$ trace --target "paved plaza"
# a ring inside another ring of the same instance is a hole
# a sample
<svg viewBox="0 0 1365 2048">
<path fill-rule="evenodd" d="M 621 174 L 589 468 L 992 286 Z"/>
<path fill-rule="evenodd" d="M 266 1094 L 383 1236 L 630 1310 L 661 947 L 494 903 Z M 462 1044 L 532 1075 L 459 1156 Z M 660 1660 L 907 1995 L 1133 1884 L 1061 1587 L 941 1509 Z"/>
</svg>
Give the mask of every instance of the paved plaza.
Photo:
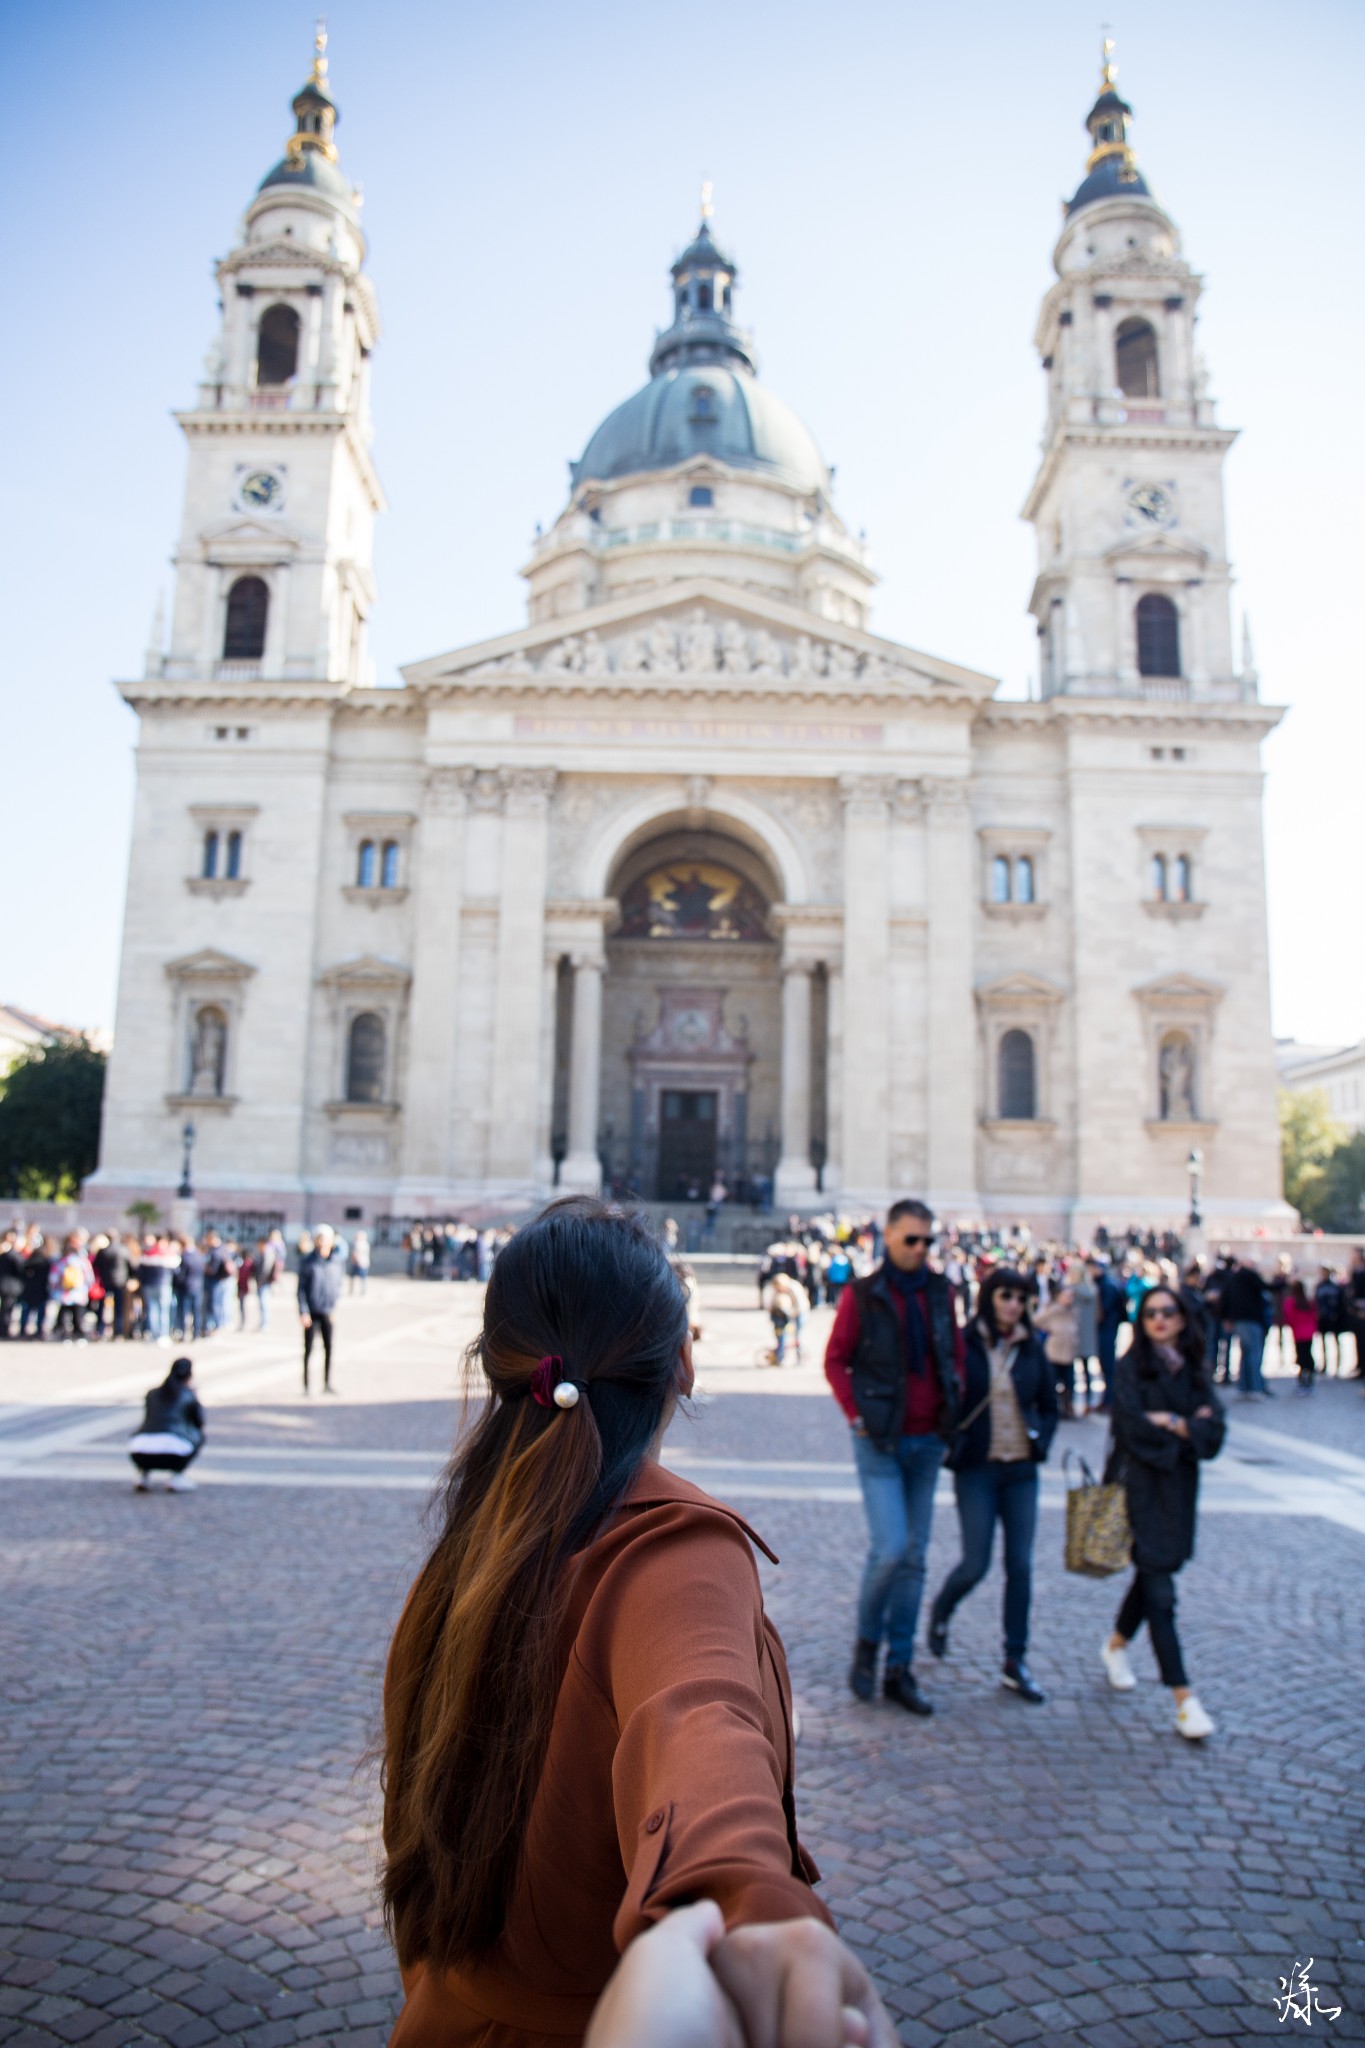
<svg viewBox="0 0 1365 2048">
<path fill-rule="evenodd" d="M 1044 1480 L 1031 1659 L 1049 1702 L 1031 1709 L 998 1689 L 999 1568 L 958 1614 L 950 1660 L 921 1662 L 934 1720 L 854 1703 L 843 1686 L 864 1530 L 846 1432 L 818 1371 L 828 1313 L 811 1317 L 805 1363 L 775 1374 L 753 1363 L 764 1332 L 749 1289 L 714 1287 L 707 1298 L 698 1413 L 674 1425 L 669 1461 L 744 1512 L 782 1557 L 764 1570 L 770 1607 L 787 1643 L 802 1720 L 797 1808 L 840 1925 L 876 1973 L 906 2044 L 982 2048 L 1063 2038 L 1094 2048 L 1313 2035 L 1365 2042 L 1364 1674 L 1365 1404 L 1354 1381 L 1328 1382 L 1300 1401 L 1286 1376 L 1265 1406 L 1233 1406 L 1229 1446 L 1206 1480 L 1199 1556 L 1182 1583 L 1182 1628 L 1195 1681 L 1220 1730 L 1202 1749 L 1179 1742 L 1146 1644 L 1136 1649 L 1137 1693 L 1110 1694 L 1097 1661 L 1120 1582 L 1082 1582 L 1063 1573 L 1061 1448 L 1103 1457 L 1101 1424 L 1067 1424 Z M 293 1319 L 276 1307 L 277 1334 L 218 1337 L 194 1351 L 210 1432 L 193 1496 L 136 1496 L 121 1443 L 172 1354 L 146 1346 L 6 1346 L 0 1367 L 0 2042 L 121 2047 L 384 2042 L 397 2004 L 397 1976 L 375 1906 L 377 1703 L 388 1635 L 423 1546 L 423 1512 L 455 1426 L 460 1353 L 477 1318 L 477 1289 L 389 1278 L 340 1309 L 336 1399 L 301 1399 Z M 1312 2028 L 1274 2005 L 1281 1981 L 1312 1959 Z M 941 1484 L 930 1578 L 956 1558 L 948 1482 Z"/>
</svg>

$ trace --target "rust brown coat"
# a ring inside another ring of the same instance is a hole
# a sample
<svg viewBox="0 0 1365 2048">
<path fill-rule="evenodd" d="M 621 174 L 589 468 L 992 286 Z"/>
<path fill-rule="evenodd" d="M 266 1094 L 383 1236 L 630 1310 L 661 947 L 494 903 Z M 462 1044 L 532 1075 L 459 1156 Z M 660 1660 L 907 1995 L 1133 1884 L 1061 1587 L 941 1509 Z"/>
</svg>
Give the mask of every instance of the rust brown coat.
<svg viewBox="0 0 1365 2048">
<path fill-rule="evenodd" d="M 437 1973 L 419 1962 L 404 1970 L 405 2001 L 390 2048 L 561 2048 L 581 2041 L 596 2000 L 628 1942 L 672 1907 L 705 1895 L 719 1901 L 729 1925 L 830 1915 L 811 1889 L 819 1874 L 797 1841 L 793 1805 L 790 1683 L 780 1638 L 765 1616 L 752 1542 L 774 1556 L 738 1515 L 678 1476 L 646 1460 L 620 1512 L 573 1563 L 566 1668 L 508 1923 L 497 1951 L 481 1966 Z"/>
</svg>

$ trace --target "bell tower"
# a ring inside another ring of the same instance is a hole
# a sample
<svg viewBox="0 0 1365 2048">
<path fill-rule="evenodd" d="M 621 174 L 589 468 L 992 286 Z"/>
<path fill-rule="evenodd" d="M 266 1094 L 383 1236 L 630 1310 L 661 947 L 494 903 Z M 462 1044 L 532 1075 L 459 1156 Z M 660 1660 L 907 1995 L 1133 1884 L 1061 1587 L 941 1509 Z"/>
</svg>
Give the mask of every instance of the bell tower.
<svg viewBox="0 0 1365 2048">
<path fill-rule="evenodd" d="M 1202 281 L 1183 257 L 1179 232 L 1140 170 L 1129 135 L 1132 109 L 1118 91 L 1112 41 L 1104 43 L 1099 95 L 1085 120 L 1092 144 L 1083 180 L 1068 203 L 1053 259 L 1058 278 L 1043 302 L 1035 339 L 1048 380 L 1042 459 L 1023 514 L 1036 529 L 1039 567 L 1029 607 L 1037 620 L 1042 694 L 1240 701 L 1256 697 L 1254 673 L 1234 671 L 1222 464 L 1237 434 L 1218 425 L 1194 334 Z"/>
<path fill-rule="evenodd" d="M 189 447 L 183 520 L 174 559 L 174 602 L 169 647 L 163 651 L 158 630 L 148 654 L 147 676 L 201 682 L 318 680 L 353 686 L 370 680 L 365 628 L 374 601 L 373 526 L 384 499 L 370 455 L 369 374 L 379 327 L 376 299 L 362 268 L 367 248 L 360 224 L 360 196 L 339 167 L 324 32 L 319 29 L 311 73 L 292 102 L 296 128 L 246 210 L 239 241 L 217 267 L 222 321 L 207 356 L 194 408 L 176 415 Z"/>
</svg>

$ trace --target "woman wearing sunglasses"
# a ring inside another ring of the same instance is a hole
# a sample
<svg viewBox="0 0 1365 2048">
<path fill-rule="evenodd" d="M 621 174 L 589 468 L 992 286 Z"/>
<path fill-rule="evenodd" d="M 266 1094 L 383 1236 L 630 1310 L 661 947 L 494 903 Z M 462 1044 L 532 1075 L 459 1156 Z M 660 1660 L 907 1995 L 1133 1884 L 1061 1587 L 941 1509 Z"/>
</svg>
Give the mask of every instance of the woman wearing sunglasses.
<svg viewBox="0 0 1365 2048">
<path fill-rule="evenodd" d="M 1031 1560 L 1037 1518 L 1038 1466 L 1045 1458 L 1059 1419 L 1057 1377 L 1041 1337 L 1033 1330 L 1029 1315 L 1030 1282 L 1010 1268 L 992 1270 L 982 1285 L 977 1312 L 966 1333 L 963 1420 L 950 1441 L 947 1462 L 953 1471 L 963 1555 L 934 1599 L 927 1644 L 937 1658 L 947 1654 L 949 1620 L 956 1606 L 982 1580 L 990 1566 L 996 1520 L 1003 1530 L 1005 1564 L 1003 1685 L 1029 1703 L 1042 1703 L 1045 1696 L 1033 1680 L 1026 1661 L 1031 1590 Z"/>
<path fill-rule="evenodd" d="M 1136 1571 L 1101 1656 L 1111 1687 L 1124 1692 L 1137 1684 L 1126 1652 L 1143 1621 L 1147 1622 L 1163 1683 L 1173 1691 L 1177 1732 L 1190 1741 L 1211 1735 L 1215 1725 L 1189 1686 L 1175 1624 L 1175 1576 L 1193 1554 L 1200 1461 L 1216 1456 L 1224 1440 L 1225 1418 L 1209 1379 L 1198 1317 L 1188 1313 L 1173 1288 L 1158 1283 L 1141 1299 L 1132 1347 L 1117 1362 L 1114 1393 L 1113 1442 L 1105 1477 L 1125 1484 Z"/>
</svg>

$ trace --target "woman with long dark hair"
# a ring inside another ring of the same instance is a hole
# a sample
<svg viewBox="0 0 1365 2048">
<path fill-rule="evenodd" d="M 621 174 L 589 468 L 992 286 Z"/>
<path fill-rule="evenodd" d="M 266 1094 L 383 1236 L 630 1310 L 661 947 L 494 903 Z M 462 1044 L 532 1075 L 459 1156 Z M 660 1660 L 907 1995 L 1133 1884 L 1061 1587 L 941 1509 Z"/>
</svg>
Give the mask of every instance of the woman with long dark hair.
<svg viewBox="0 0 1365 2048">
<path fill-rule="evenodd" d="M 765 1954 L 808 1973 L 813 1950 L 836 2003 L 847 1957 L 811 1887 L 819 1875 L 797 1841 L 793 1803 L 790 1687 L 781 1643 L 764 1614 L 750 1531 L 738 1516 L 656 1462 L 668 1420 L 694 1383 L 686 1297 L 665 1251 L 644 1220 L 583 1197 L 560 1201 L 514 1235 L 496 1259 L 470 1361 L 488 1381 L 484 1412 L 457 1449 L 445 1486 L 439 1537 L 410 1594 L 393 1641 L 385 1686 L 384 1898 L 407 1994 L 392 2048 L 548 2048 L 581 2041 L 596 2001 L 628 1943 L 679 1903 L 711 1898 L 730 1928 L 780 1922 Z M 886 2040 L 890 2031 L 869 1985 L 867 2009 Z"/>
<path fill-rule="evenodd" d="M 1044 1702 L 1027 1664 L 1032 1552 L 1037 1519 L 1038 1466 L 1045 1458 L 1058 1422 L 1058 1378 L 1042 1337 L 1033 1329 L 1029 1313 L 1031 1283 L 1021 1272 L 998 1266 L 983 1281 L 976 1313 L 965 1335 L 965 1386 L 960 1423 L 946 1457 L 953 1472 L 962 1543 L 962 1558 L 941 1587 L 931 1610 L 927 1644 L 937 1658 L 947 1655 L 949 1622 L 954 1610 L 989 1570 L 997 1520 L 1003 1529 L 1005 1573 L 1002 1685 L 1030 1703 Z"/>
<path fill-rule="evenodd" d="M 1100 1656 L 1113 1689 L 1131 1691 L 1137 1682 L 1126 1652 L 1145 1619 L 1164 1684 L 1172 1690 L 1177 1731 L 1189 1741 L 1212 1734 L 1215 1725 L 1189 1686 L 1175 1622 L 1175 1575 L 1193 1555 L 1200 1462 L 1218 1455 L 1226 1424 L 1205 1363 L 1201 1318 L 1169 1285 L 1157 1284 L 1140 1300 L 1133 1344 L 1116 1365 L 1112 1446 L 1105 1478 L 1124 1483 L 1133 1538 L 1134 1576 Z"/>
</svg>

